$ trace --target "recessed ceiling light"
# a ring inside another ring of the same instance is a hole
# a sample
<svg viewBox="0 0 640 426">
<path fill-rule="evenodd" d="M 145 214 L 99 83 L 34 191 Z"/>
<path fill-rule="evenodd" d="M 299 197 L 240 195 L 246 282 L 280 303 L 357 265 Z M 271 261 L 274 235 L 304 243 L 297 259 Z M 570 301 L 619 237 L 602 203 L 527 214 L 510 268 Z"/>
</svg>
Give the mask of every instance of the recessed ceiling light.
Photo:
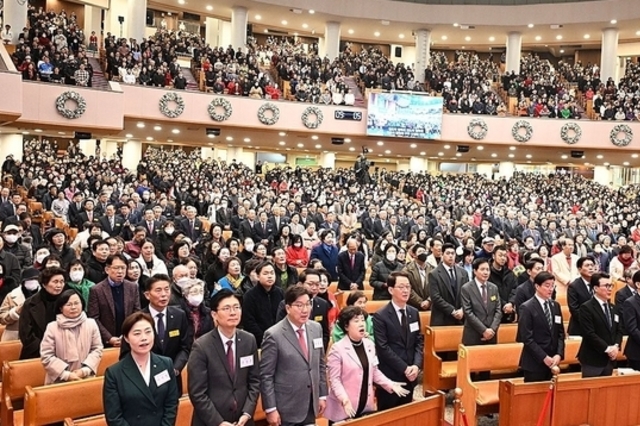
<svg viewBox="0 0 640 426">
<path fill-rule="evenodd" d="M 255 15 L 255 19 L 257 20 L 261 20 L 261 15 Z"/>
<path fill-rule="evenodd" d="M 582 37 L 585 39 L 590 39 L 590 35 L 588 34 L 586 34 Z"/>
<path fill-rule="evenodd" d="M 314 14 L 316 12 L 312 9 L 310 9 L 309 12 L 310 14 Z"/>
<path fill-rule="evenodd" d="M 173 129 L 172 132 L 174 134 L 179 134 L 180 132 L 180 130 L 178 129 Z"/>
<path fill-rule="evenodd" d="M 516 149 L 516 147 L 515 146 L 511 146 L 509 149 L 512 151 L 515 151 Z"/>
<path fill-rule="evenodd" d="M 402 39 L 404 39 L 405 35 L 404 37 L 404 34 L 399 34 L 399 38 Z"/>
<path fill-rule="evenodd" d="M 391 154 L 391 151 L 389 150 L 385 150 L 385 154 Z"/>
<path fill-rule="evenodd" d="M 492 157 L 494 158 L 497 157 L 497 153 L 492 153 L 491 156 Z"/>
<path fill-rule="evenodd" d="M 526 157 L 527 158 L 529 159 L 533 157 L 532 156 L 531 154 L 527 154 Z"/>
<path fill-rule="evenodd" d="M 507 157 L 511 158 L 514 158 L 515 155 L 511 153 L 507 155 L 509 156 Z"/>
<path fill-rule="evenodd" d="M 30 133 L 27 131 L 23 131 L 22 133 L 23 135 L 27 135 Z"/>
<path fill-rule="evenodd" d="M 489 39 L 489 41 L 493 42 L 494 40 L 495 42 L 495 37 L 494 36 L 490 36 Z"/>
<path fill-rule="evenodd" d="M 533 28 L 534 26 L 534 24 L 530 23 L 529 25 L 528 23 L 528 28 Z"/>
<path fill-rule="evenodd" d="M 585 162 L 584 164 L 585 166 L 589 166 L 591 164 L 589 162 Z"/>
<path fill-rule="evenodd" d="M 207 137 L 211 139 L 215 138 L 216 136 L 216 135 L 212 133 L 208 133 L 210 134 L 207 134 Z"/>
<path fill-rule="evenodd" d="M 279 136 L 284 137 L 282 136 L 286 136 L 286 133 L 284 132 L 279 132 Z"/>
<path fill-rule="evenodd" d="M 354 30 L 353 29 L 349 29 L 348 32 L 349 34 L 353 34 L 354 32 Z"/>
<path fill-rule="evenodd" d="M 561 35 L 557 35 L 556 38 L 556 40 L 562 40 L 563 36 Z"/>
<path fill-rule="evenodd" d="M 350 147 L 349 150 L 350 151 L 355 151 L 355 148 L 354 147 Z"/>
<path fill-rule="evenodd" d="M 536 36 L 535 39 L 536 41 L 540 41 L 541 40 L 541 36 Z"/>
<path fill-rule="evenodd" d="M 442 35 L 441 38 L 443 41 L 448 39 L 449 38 L 445 35 Z"/>
<path fill-rule="evenodd" d="M 145 138 L 147 139 L 145 140 L 149 141 L 153 141 L 153 137 L 149 137 L 151 136 Z"/>
<path fill-rule="evenodd" d="M 304 144 L 302 143 L 298 143 L 297 146 L 299 148 L 303 148 L 304 146 Z"/>
<path fill-rule="evenodd" d="M 416 148 L 417 146 L 417 144 L 413 143 L 409 146 L 412 148 Z"/>
<path fill-rule="evenodd" d="M 244 142 L 249 143 L 247 142 L 251 142 L 251 139 L 249 138 L 244 138 Z"/>
<path fill-rule="evenodd" d="M 35 132 L 41 133 L 42 131 L 42 129 L 35 129 Z"/>
<path fill-rule="evenodd" d="M 132 138 L 133 136 L 133 135 L 129 133 L 124 136 L 127 138 Z"/>
<path fill-rule="evenodd" d="M 316 150 L 317 149 L 321 149 L 322 145 L 320 144 L 316 144 L 318 145 L 315 145 Z"/>
<path fill-rule="evenodd" d="M 442 152 L 438 152 L 438 156 L 442 156 L 445 154 Z"/>
<path fill-rule="evenodd" d="M 265 28 L 263 32 L 266 33 L 270 32 L 269 31 L 269 30 Z"/>
<path fill-rule="evenodd" d="M 157 131 L 158 131 L 162 130 L 161 126 L 156 125 L 155 127 L 154 125 L 154 130 Z"/>
<path fill-rule="evenodd" d="M 289 23 L 285 20 L 282 20 L 281 23 L 282 25 L 286 25 Z"/>
<path fill-rule="evenodd" d="M 380 32 L 376 31 L 375 33 L 374 31 L 374 36 L 377 37 L 381 36 L 380 35 Z"/>
<path fill-rule="evenodd" d="M 173 143 L 173 140 L 172 139 L 168 139 L 167 142 L 169 143 Z"/>
<path fill-rule="evenodd" d="M 463 155 L 460 153 L 456 153 L 456 157 L 460 157 Z"/>
<path fill-rule="evenodd" d="M 465 41 L 470 41 L 471 39 L 471 37 L 470 36 L 466 36 L 465 39 Z"/>
<path fill-rule="evenodd" d="M 444 145 L 444 147 L 442 148 L 446 149 L 450 149 L 450 145 Z"/>
<path fill-rule="evenodd" d="M 377 141 L 377 145 L 379 146 L 383 146 L 384 144 L 384 142 L 382 141 Z"/>
<path fill-rule="evenodd" d="M 382 154 L 378 154 L 378 157 L 382 157 Z"/>
<path fill-rule="evenodd" d="M 351 139 L 350 138 L 346 138 L 344 139 L 345 143 L 350 143 L 351 141 Z"/>
<path fill-rule="evenodd" d="M 632 158 L 638 158 L 638 154 L 632 154 Z"/>
<path fill-rule="evenodd" d="M 598 159 L 602 159 L 603 157 L 603 155 L 597 155 L 596 158 Z"/>
<path fill-rule="evenodd" d="M 617 20 L 615 19 L 613 19 L 609 22 L 613 25 L 617 24 Z"/>
<path fill-rule="evenodd" d="M 562 49 L 558 52 L 562 54 L 565 53 L 564 49 Z"/>
<path fill-rule="evenodd" d="M 569 157 L 566 155 L 562 155 L 561 157 L 562 159 L 566 159 Z"/>
<path fill-rule="evenodd" d="M 227 136 L 226 139 L 228 141 L 233 141 L 233 137 L 231 136 Z"/>
<path fill-rule="evenodd" d="M 63 132 L 58 132 L 59 135 L 64 135 L 67 133 Z"/>
<path fill-rule="evenodd" d="M 458 27 L 460 25 L 457 23 L 453 23 L 454 28 L 455 27 Z"/>
<path fill-rule="evenodd" d="M 464 49 L 467 47 L 463 46 L 460 48 Z"/>
<path fill-rule="evenodd" d="M 312 138 L 314 140 L 318 140 L 318 136 L 317 135 L 313 135 Z"/>
<path fill-rule="evenodd" d="M 478 150 L 483 150 L 484 148 L 484 147 L 480 145 L 478 146 L 477 147 Z"/>
<path fill-rule="evenodd" d="M 206 10 L 211 11 L 213 10 L 213 6 L 209 5 L 207 5 L 206 8 Z"/>
<path fill-rule="evenodd" d="M 146 125 L 142 122 L 138 122 L 137 125 L 138 128 L 144 128 L 145 126 Z"/>
<path fill-rule="evenodd" d="M 279 145 L 283 146 L 287 143 L 285 141 L 279 141 Z"/>
<path fill-rule="evenodd" d="M 419 153 L 421 154 L 419 155 L 423 156 L 427 154 L 425 153 L 427 152 L 423 151 Z"/>
<path fill-rule="evenodd" d="M 307 29 L 308 28 L 308 24 L 304 23 L 302 24 L 302 28 Z"/>
<path fill-rule="evenodd" d="M 630 163 L 628 162 L 623 162 L 623 166 L 629 166 Z"/>
<path fill-rule="evenodd" d="M 185 3 L 185 0 L 178 0 L 178 3 L 182 5 L 186 4 Z"/>
<path fill-rule="evenodd" d="M 602 164 L 605 166 L 609 166 L 611 164 L 607 162 L 606 162 Z"/>
</svg>

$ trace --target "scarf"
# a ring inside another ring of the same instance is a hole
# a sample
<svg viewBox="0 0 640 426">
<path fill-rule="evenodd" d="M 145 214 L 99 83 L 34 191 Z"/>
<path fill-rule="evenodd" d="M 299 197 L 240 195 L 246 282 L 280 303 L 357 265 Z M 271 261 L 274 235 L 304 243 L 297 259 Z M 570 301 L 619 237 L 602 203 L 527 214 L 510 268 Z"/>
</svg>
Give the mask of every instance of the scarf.
<svg viewBox="0 0 640 426">
<path fill-rule="evenodd" d="M 229 282 L 230 283 L 231 283 L 234 289 L 240 288 L 239 287 L 242 282 L 244 278 L 241 273 L 237 279 L 235 279 L 229 274 L 227 274 L 226 277 Z"/>
<path fill-rule="evenodd" d="M 69 365 L 79 361 L 78 343 L 76 335 L 76 329 L 86 321 L 87 317 L 85 312 L 83 311 L 77 318 L 70 318 L 66 317 L 62 314 L 58 314 L 56 317 L 56 322 L 61 332 L 66 350 L 66 358 L 65 360 Z"/>
<path fill-rule="evenodd" d="M 617 258 L 622 264 L 624 266 L 624 270 L 627 271 L 634 261 L 634 260 L 633 256 L 628 259 L 623 259 L 620 254 L 619 256 L 618 254 Z"/>
<path fill-rule="evenodd" d="M 91 281 L 83 278 L 79 283 L 75 283 L 69 280 L 66 285 L 80 294 L 82 298 L 85 303 L 85 312 L 88 308 L 88 304 L 90 288 L 94 285 Z"/>
</svg>

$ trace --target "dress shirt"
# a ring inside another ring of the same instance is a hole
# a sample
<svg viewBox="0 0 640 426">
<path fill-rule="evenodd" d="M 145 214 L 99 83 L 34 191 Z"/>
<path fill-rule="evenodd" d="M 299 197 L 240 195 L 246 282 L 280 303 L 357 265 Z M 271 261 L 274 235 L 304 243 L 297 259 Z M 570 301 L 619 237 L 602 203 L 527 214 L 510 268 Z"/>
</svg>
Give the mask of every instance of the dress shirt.
<svg viewBox="0 0 640 426">
<path fill-rule="evenodd" d="M 157 316 L 160 312 L 161 313 L 163 314 L 162 321 L 164 326 L 164 330 L 167 331 L 167 308 L 165 307 L 163 311 L 158 311 L 154 309 L 150 304 L 149 306 L 149 311 L 153 319 L 156 326 L 156 332 L 157 334 L 158 325 L 157 327 L 158 320 Z M 160 338 L 164 338 L 163 336 Z"/>
</svg>

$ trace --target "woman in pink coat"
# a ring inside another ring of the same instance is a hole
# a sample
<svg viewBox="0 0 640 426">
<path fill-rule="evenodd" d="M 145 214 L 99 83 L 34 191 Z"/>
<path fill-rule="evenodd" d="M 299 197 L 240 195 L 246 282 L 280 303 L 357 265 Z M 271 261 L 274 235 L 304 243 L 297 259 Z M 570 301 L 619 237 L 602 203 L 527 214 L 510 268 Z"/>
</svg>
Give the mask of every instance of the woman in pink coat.
<svg viewBox="0 0 640 426">
<path fill-rule="evenodd" d="M 374 394 L 373 383 L 400 396 L 405 396 L 410 392 L 403 388 L 404 383 L 393 382 L 378 369 L 378 359 L 375 352 L 375 345 L 371 340 L 364 337 L 366 331 L 365 312 L 360 307 L 350 306 L 343 309 L 338 316 L 337 325 L 345 331 L 345 337 L 332 345 L 327 358 L 327 365 L 329 370 L 330 388 L 324 415 L 331 423 L 340 421 L 350 418 L 358 418 L 375 410 L 373 398 Z"/>
</svg>

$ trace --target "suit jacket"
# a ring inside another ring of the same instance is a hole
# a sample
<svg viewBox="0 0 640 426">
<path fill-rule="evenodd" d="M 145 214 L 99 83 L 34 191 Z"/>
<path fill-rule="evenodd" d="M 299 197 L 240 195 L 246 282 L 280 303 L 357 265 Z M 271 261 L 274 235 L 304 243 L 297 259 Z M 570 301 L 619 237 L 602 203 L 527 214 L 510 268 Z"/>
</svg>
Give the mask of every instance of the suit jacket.
<svg viewBox="0 0 640 426">
<path fill-rule="evenodd" d="M 636 361 L 640 361 L 640 295 L 637 294 L 625 300 L 623 304 L 623 312 L 624 328 L 628 335 L 628 339 L 625 347 L 624 354 L 629 360 Z"/>
<path fill-rule="evenodd" d="M 111 337 L 120 337 L 115 335 L 116 331 L 115 316 L 115 310 L 112 292 L 108 280 L 103 280 L 90 289 L 89 297 L 88 316 L 95 319 L 99 327 L 104 346 L 106 346 Z M 140 310 L 140 303 L 138 287 L 135 283 L 125 280 L 122 284 L 124 291 L 124 316 L 125 318 L 132 313 Z"/>
<path fill-rule="evenodd" d="M 42 292 L 46 290 L 42 290 L 24 301 L 22 311 L 18 325 L 19 339 L 22 343 L 20 355 L 20 359 L 40 358 L 40 346 L 47 326 L 46 313 L 46 309 L 42 297 Z"/>
<path fill-rule="evenodd" d="M 197 218 L 194 219 L 194 225 L 192 230 L 189 219 L 187 218 L 181 220 L 180 224 L 181 228 L 190 239 L 194 242 L 200 241 L 203 235 L 203 226 L 201 221 Z M 158 223 L 158 228 L 160 228 L 159 222 L 155 221 Z M 155 222 L 154 224 L 154 232 L 155 230 Z"/>
<path fill-rule="evenodd" d="M 632 297 L 634 294 L 630 288 L 629 286 L 624 286 L 624 287 L 618 290 L 615 294 L 615 304 L 619 314 L 621 313 L 624 302 L 630 297 Z"/>
<path fill-rule="evenodd" d="M 381 235 L 386 229 L 389 223 L 387 219 L 383 225 L 382 221 L 380 219 L 376 219 L 373 223 L 373 234 L 375 239 L 378 239 Z"/>
<path fill-rule="evenodd" d="M 386 230 L 388 230 L 392 233 L 394 240 L 399 241 L 397 240 L 403 239 L 404 235 L 402 228 L 398 222 L 396 225 L 391 225 L 388 221 L 387 224 Z"/>
<path fill-rule="evenodd" d="M 520 366 L 524 371 L 539 372 L 547 371 L 549 367 L 544 364 L 544 359 L 547 355 L 551 357 L 558 355 L 564 360 L 565 336 L 561 308 L 558 302 L 554 301 L 551 302 L 551 313 L 553 321 L 552 327 L 549 327 L 543 309 L 536 296 L 521 305 L 519 311 L 519 318 L 517 334 L 517 341 L 525 344 L 520 359 Z"/>
<path fill-rule="evenodd" d="M 502 316 L 502 312 L 499 292 L 497 286 L 490 282 L 486 282 L 487 304 L 483 302 L 482 295 L 475 280 L 472 280 L 462 286 L 461 292 L 462 306 L 464 313 L 464 323 L 462 339 L 462 343 L 466 345 L 478 345 L 490 343 L 497 344 L 497 334 Z M 494 337 L 489 341 L 482 340 L 482 335 L 487 328 L 492 329 L 495 333 Z"/>
<path fill-rule="evenodd" d="M 85 222 L 99 223 L 99 221 L 100 215 L 94 210 L 92 213 L 92 220 L 90 221 L 88 217 L 87 211 L 83 211 L 78 214 L 78 229 L 83 229 L 82 226 Z"/>
<path fill-rule="evenodd" d="M 254 226 L 257 226 L 257 221 L 254 221 L 252 226 L 248 219 L 243 219 L 239 224 L 239 237 L 241 241 L 249 237 L 253 238 L 254 236 L 254 231 L 253 233 Z M 238 218 L 239 217 L 235 216 L 234 219 Z"/>
<path fill-rule="evenodd" d="M 114 237 L 120 235 L 123 229 L 124 220 L 120 217 L 116 216 L 113 217 L 114 225 L 112 229 L 109 219 L 106 215 L 99 218 L 99 222 L 103 230 L 108 233 L 110 237 Z"/>
<path fill-rule="evenodd" d="M 418 310 L 408 305 L 406 307 L 407 323 L 409 327 L 409 331 L 407 335 L 403 332 L 399 318 L 391 302 L 373 314 L 374 333 L 376 349 L 379 360 L 380 371 L 391 380 L 401 382 L 408 382 L 404 373 L 408 366 L 415 365 L 419 367 L 423 364 L 423 354 L 424 340 Z M 416 381 L 409 383 L 410 390 L 416 385 Z"/>
<path fill-rule="evenodd" d="M 270 242 L 274 239 L 275 232 L 268 221 L 264 225 L 263 229 L 263 223 L 259 222 L 254 222 L 254 227 L 253 227 L 251 236 L 256 244 L 262 240 L 269 240 Z M 247 236 L 245 234 L 245 239 Z"/>
<path fill-rule="evenodd" d="M 235 424 L 244 413 L 253 416 L 255 411 L 260 389 L 260 375 L 256 341 L 253 335 L 237 328 L 235 339 L 235 374 L 231 375 L 226 356 L 226 348 L 223 344 L 219 331 L 215 328 L 194 342 L 187 366 L 188 374 L 188 394 L 194 408 L 191 426 L 217 426 L 224 421 Z M 249 420 L 252 425 L 254 420 Z"/>
<path fill-rule="evenodd" d="M 312 397 L 313 411 L 317 417 L 318 412 L 319 398 L 327 396 L 327 389 L 325 355 L 324 348 L 322 344 L 322 333 L 321 326 L 313 321 L 307 321 L 305 325 L 308 360 L 304 355 L 300 346 L 297 335 L 288 319 L 286 318 L 265 331 L 262 345 L 260 365 L 261 389 L 263 409 L 277 408 L 283 423 L 302 423 L 306 418 L 309 411 L 309 393 L 311 389 Z"/>
<path fill-rule="evenodd" d="M 217 220 L 219 224 L 220 224 L 224 227 L 229 226 L 230 228 L 231 224 L 231 220 L 233 216 L 232 209 L 230 208 L 220 207 L 217 211 Z"/>
<path fill-rule="evenodd" d="M 3 203 L 0 206 L 0 221 L 4 221 L 7 218 L 11 216 L 15 216 L 15 205 L 10 201 Z"/>
<path fill-rule="evenodd" d="M 331 384 L 327 401 L 324 417 L 335 422 L 347 419 L 342 403 L 346 399 L 350 400 L 353 407 L 357 409 L 360 397 L 360 391 L 362 384 L 363 367 L 355 350 L 349 339 L 342 339 L 332 345 L 327 357 L 328 376 Z M 380 371 L 375 349 L 375 345 L 370 339 L 364 338 L 363 342 L 369 366 L 367 379 L 368 397 L 363 413 L 375 411 L 373 385 L 374 383 L 391 393 L 393 382 Z"/>
<path fill-rule="evenodd" d="M 423 285 L 421 276 L 416 262 L 411 262 L 402 270 L 409 275 L 409 279 L 412 289 L 410 298 L 408 303 L 420 311 L 420 304 L 426 300 L 430 300 L 430 291 L 429 276 L 432 270 L 429 264 L 425 263 L 425 283 Z"/>
<path fill-rule="evenodd" d="M 469 279 L 467 272 L 462 268 L 456 265 L 454 267 L 457 285 L 457 292 L 454 294 L 450 281 L 449 274 L 445 268 L 444 264 L 440 263 L 429 275 L 429 284 L 430 294 L 432 302 L 430 324 L 431 326 L 454 325 L 461 325 L 462 321 L 456 319 L 450 314 L 455 310 L 460 309 L 462 306 L 460 291 L 462 287 Z"/>
<path fill-rule="evenodd" d="M 351 265 L 350 255 L 348 251 L 342 251 L 338 256 L 337 268 L 338 274 L 338 289 L 350 291 L 350 283 L 357 283 L 360 290 L 364 289 L 363 283 L 366 271 L 366 268 L 364 254 L 358 251 L 355 253 L 354 264 L 354 269 Z"/>
<path fill-rule="evenodd" d="M 107 423 L 111 426 L 125 426 L 129 425 L 144 426 L 174 426 L 176 419 L 179 394 L 171 360 L 165 357 L 151 353 L 150 378 L 149 385 L 146 384 L 138 368 L 130 354 L 106 370 L 103 391 L 103 402 Z"/>
<path fill-rule="evenodd" d="M 320 297 L 314 297 L 312 300 L 312 310 L 309 318 L 322 326 L 323 338 L 323 344 L 326 351 L 330 338 L 329 321 L 328 317 L 331 306 L 328 301 L 325 300 Z M 286 309 L 284 299 L 279 304 L 275 322 L 279 322 L 286 317 Z"/>
<path fill-rule="evenodd" d="M 83 211 L 82 203 L 79 204 L 81 204 L 79 208 L 77 207 L 75 202 L 71 201 L 69 207 L 68 216 L 70 225 L 73 226 L 77 227 L 78 229 L 82 230 L 82 223 L 80 222 L 80 218 L 79 214 Z"/>
<path fill-rule="evenodd" d="M 578 354 L 578 358 L 581 364 L 597 367 L 604 367 L 611 361 L 605 352 L 607 347 L 617 344 L 620 349 L 622 346 L 622 329 L 619 317 L 613 305 L 608 302 L 607 303 L 611 317 L 611 327 L 608 323 L 602 305 L 599 299 L 594 297 L 582 305 L 580 309 L 582 333 L 582 340 Z"/>
<path fill-rule="evenodd" d="M 571 268 L 569 266 L 566 257 L 563 252 L 561 252 L 551 257 L 551 261 L 552 269 L 555 278 L 563 284 L 567 284 L 579 274 L 576 263 L 579 257 L 575 254 L 571 254 L 572 261 Z"/>
<path fill-rule="evenodd" d="M 580 308 L 582 304 L 590 300 L 592 296 L 584 283 L 583 277 L 579 277 L 570 283 L 567 289 L 567 299 L 569 308 L 571 315 L 567 332 L 570 335 L 582 335 L 581 321 L 580 316 Z"/>
<path fill-rule="evenodd" d="M 280 230 L 284 225 L 289 223 L 289 220 L 285 217 L 281 216 L 280 218 L 279 216 L 279 224 L 276 224 L 275 216 L 274 218 L 273 216 L 269 218 L 267 222 L 269 226 L 273 231 L 274 238 L 276 236 L 277 236 Z"/>
</svg>

